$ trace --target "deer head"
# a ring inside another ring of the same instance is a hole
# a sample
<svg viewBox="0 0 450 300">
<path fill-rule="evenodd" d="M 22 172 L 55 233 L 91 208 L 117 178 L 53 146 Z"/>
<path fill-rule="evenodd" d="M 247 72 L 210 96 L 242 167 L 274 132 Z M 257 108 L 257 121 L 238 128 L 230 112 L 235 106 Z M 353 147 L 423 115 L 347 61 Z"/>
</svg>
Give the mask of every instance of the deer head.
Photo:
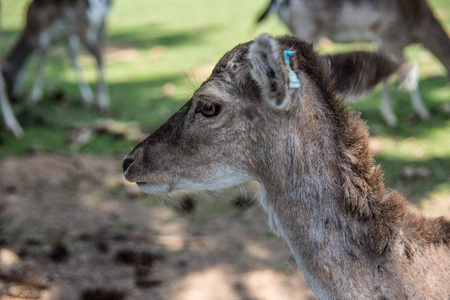
<svg viewBox="0 0 450 300">
<path fill-rule="evenodd" d="M 335 94 L 360 93 L 369 89 L 395 72 L 399 67 L 384 56 L 373 53 L 352 53 L 334 56 L 322 56 L 314 52 L 312 45 L 296 38 L 287 36 L 276 38 L 263 34 L 251 42 L 239 45 L 224 55 L 216 65 L 211 75 L 194 93 L 191 99 L 155 132 L 135 147 L 122 163 L 126 180 L 137 183 L 142 190 L 149 193 L 167 193 L 175 190 L 186 189 L 202 190 L 223 188 L 252 180 L 273 184 L 289 181 L 286 177 L 295 162 L 285 152 L 290 148 L 301 148 L 304 153 L 309 152 L 302 147 L 317 139 L 324 148 L 325 139 L 331 142 L 340 118 L 333 112 L 341 107 L 340 101 L 336 100 Z M 293 55 L 285 59 L 284 50 L 293 51 Z M 292 85 L 293 80 L 298 80 L 299 85 Z M 303 160 L 301 154 L 294 160 Z M 332 151 L 327 148 L 322 151 Z"/>
</svg>

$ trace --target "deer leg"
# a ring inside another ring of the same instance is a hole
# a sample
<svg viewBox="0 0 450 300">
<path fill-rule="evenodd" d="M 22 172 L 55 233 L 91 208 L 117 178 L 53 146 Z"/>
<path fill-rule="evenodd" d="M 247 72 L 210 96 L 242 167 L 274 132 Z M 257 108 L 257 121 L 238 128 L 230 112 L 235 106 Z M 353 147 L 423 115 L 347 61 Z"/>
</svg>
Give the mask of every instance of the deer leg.
<svg viewBox="0 0 450 300">
<path fill-rule="evenodd" d="M 410 93 L 411 102 L 414 110 L 418 114 L 421 119 L 425 120 L 429 120 L 431 116 L 427 109 L 423 103 L 419 92 L 418 85 L 419 76 L 417 63 L 413 63 L 407 62 L 405 58 L 401 49 L 394 49 L 393 53 L 399 62 L 407 63 L 409 65 L 409 69 L 405 75 L 405 79 L 403 81 L 402 87 Z"/>
<path fill-rule="evenodd" d="M 92 91 L 89 86 L 84 76 L 83 75 L 82 70 L 80 66 L 78 51 L 79 45 L 79 40 L 77 36 L 73 36 L 69 38 L 68 47 L 68 51 L 71 62 L 77 78 L 77 82 L 80 90 L 83 101 L 87 104 L 92 104 L 94 96 Z"/>
<path fill-rule="evenodd" d="M 98 64 L 98 90 L 97 101 L 100 109 L 105 109 L 109 107 L 110 101 L 109 93 L 107 85 L 105 79 L 103 64 Z"/>
<path fill-rule="evenodd" d="M 395 114 L 392 109 L 390 102 L 390 93 L 388 84 L 385 82 L 384 84 L 383 82 L 383 87 L 381 101 L 381 112 L 384 119 L 386 123 L 390 126 L 396 126 L 397 122 L 397 118 Z"/>
<path fill-rule="evenodd" d="M 427 109 L 424 105 L 421 99 L 421 97 L 417 89 L 415 90 L 410 92 L 411 99 L 412 103 L 414 109 L 421 119 L 425 120 L 429 120 L 431 117 L 431 115 Z"/>
<path fill-rule="evenodd" d="M 14 84 L 12 87 L 12 96 L 16 98 L 19 98 L 22 94 L 23 81 L 25 73 L 25 68 L 22 68 L 18 73 L 14 82 Z"/>
<path fill-rule="evenodd" d="M 24 133 L 13 112 L 5 91 L 4 81 L 2 76 L 0 76 L 0 104 L 4 120 L 6 125 L 13 133 L 16 137 L 22 137 Z"/>
<path fill-rule="evenodd" d="M 42 99 L 43 89 L 43 71 L 46 61 L 46 50 L 44 49 L 39 49 L 38 54 L 38 62 L 35 76 L 32 90 L 30 98 L 31 103 L 36 103 L 40 101 Z"/>
<path fill-rule="evenodd" d="M 389 86 L 386 80 L 383 84 L 383 88 L 381 94 L 381 103 L 380 110 L 383 118 L 388 125 L 392 127 L 396 126 L 398 120 L 391 106 L 390 99 L 390 93 Z M 394 51 L 392 45 L 380 39 L 375 39 L 374 41 L 378 47 L 379 51 L 386 56 L 390 56 Z M 402 57 L 402 49 L 401 48 L 394 52 Z"/>
<path fill-rule="evenodd" d="M 108 108 L 110 103 L 110 99 L 107 85 L 105 79 L 101 49 L 101 45 L 93 38 L 87 38 L 83 40 L 85 44 L 90 53 L 95 57 L 97 64 L 98 77 L 97 86 L 97 104 L 100 109 L 103 110 Z"/>
<path fill-rule="evenodd" d="M 407 75 L 405 82 L 410 82 L 404 85 L 405 89 L 409 91 L 413 108 L 420 118 L 424 120 L 429 120 L 431 116 L 427 109 L 424 105 L 422 101 L 418 88 L 418 67 L 416 63 L 414 63 L 411 68 Z"/>
</svg>

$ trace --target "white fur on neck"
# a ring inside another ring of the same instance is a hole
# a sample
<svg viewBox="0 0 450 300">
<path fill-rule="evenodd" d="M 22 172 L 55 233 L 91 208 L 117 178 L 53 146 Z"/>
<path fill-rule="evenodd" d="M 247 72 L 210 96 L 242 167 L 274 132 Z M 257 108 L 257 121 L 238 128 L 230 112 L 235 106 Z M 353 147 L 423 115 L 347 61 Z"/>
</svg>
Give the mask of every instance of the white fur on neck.
<svg viewBox="0 0 450 300">
<path fill-rule="evenodd" d="M 272 205 L 270 203 L 267 198 L 267 193 L 265 187 L 261 182 L 261 187 L 260 198 L 261 204 L 268 214 L 269 220 L 269 224 L 271 231 L 284 239 L 287 243 L 295 259 L 298 266 L 309 285 L 315 294 L 319 299 L 332 299 L 332 297 L 319 279 L 311 273 L 308 270 L 305 266 L 302 258 L 291 242 L 290 236 L 286 233 L 282 224 L 278 216 L 273 209 Z"/>
</svg>

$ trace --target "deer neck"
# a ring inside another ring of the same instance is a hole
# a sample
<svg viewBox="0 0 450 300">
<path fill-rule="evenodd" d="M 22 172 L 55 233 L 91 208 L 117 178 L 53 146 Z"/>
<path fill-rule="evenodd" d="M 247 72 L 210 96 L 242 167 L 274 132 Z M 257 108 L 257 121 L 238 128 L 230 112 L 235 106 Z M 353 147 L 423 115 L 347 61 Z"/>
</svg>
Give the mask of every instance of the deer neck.
<svg viewBox="0 0 450 300">
<path fill-rule="evenodd" d="M 261 191 L 261 201 L 268 213 L 271 228 L 286 241 L 300 269 L 314 292 L 319 299 L 331 299 L 332 293 L 328 287 L 327 282 L 332 282 L 331 278 L 324 279 L 324 269 L 328 272 L 339 272 L 336 266 L 330 264 L 330 259 L 340 247 L 338 239 L 339 233 L 334 229 L 341 221 L 335 212 L 338 208 L 330 190 L 331 180 L 328 174 L 313 173 L 305 174 L 297 178 L 289 178 L 297 183 L 295 188 L 287 182 L 276 187 L 268 182 L 262 182 Z"/>
<path fill-rule="evenodd" d="M 332 294 L 336 295 L 336 284 L 339 280 L 335 277 L 354 271 L 354 259 L 369 262 L 370 248 L 367 244 L 367 234 L 374 228 L 385 225 L 374 222 L 362 222 L 364 214 L 371 199 L 364 199 L 364 195 L 369 195 L 373 191 L 377 192 L 375 187 L 370 186 L 364 174 L 355 174 L 350 164 L 343 159 L 347 154 L 348 149 L 340 146 L 341 141 L 335 139 L 332 127 L 323 126 L 319 135 L 313 130 L 303 138 L 297 135 L 283 137 L 286 143 L 282 152 L 272 155 L 277 163 L 270 164 L 274 167 L 269 168 L 261 180 L 262 190 L 262 205 L 268 210 L 271 227 L 286 240 L 303 274 L 313 290 L 319 298 L 331 298 Z M 345 198 L 354 195 L 361 197 L 355 204 Z M 347 209 L 353 205 L 360 205 L 351 212 Z M 371 163 L 371 157 L 359 157 L 367 160 Z M 375 184 L 383 185 L 375 180 Z M 305 135 L 304 128 L 301 136 Z"/>
</svg>

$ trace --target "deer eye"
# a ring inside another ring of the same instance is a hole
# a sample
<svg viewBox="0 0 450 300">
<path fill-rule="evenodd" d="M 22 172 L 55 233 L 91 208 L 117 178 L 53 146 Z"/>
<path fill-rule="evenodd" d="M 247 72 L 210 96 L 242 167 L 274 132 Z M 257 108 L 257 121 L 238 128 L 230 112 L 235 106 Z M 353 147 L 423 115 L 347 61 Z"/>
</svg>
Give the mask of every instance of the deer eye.
<svg viewBox="0 0 450 300">
<path fill-rule="evenodd" d="M 212 117 L 218 115 L 220 111 L 220 107 L 218 104 L 210 103 L 199 103 L 199 105 L 196 110 L 196 112 L 200 112 L 201 113 L 206 117 Z"/>
</svg>

